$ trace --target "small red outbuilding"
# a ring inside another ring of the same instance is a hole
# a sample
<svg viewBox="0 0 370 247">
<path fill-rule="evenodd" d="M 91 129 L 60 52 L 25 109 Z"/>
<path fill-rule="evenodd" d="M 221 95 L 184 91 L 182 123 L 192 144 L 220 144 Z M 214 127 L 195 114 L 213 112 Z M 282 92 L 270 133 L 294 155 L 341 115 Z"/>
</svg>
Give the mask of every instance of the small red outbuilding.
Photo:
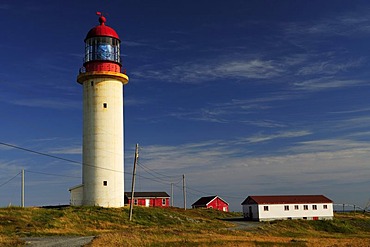
<svg viewBox="0 0 370 247">
<path fill-rule="evenodd" d="M 169 202 L 170 196 L 165 192 L 134 192 L 134 205 L 149 207 L 168 207 L 170 206 Z M 131 200 L 131 192 L 125 192 L 125 204 L 130 204 Z"/>
<path fill-rule="evenodd" d="M 229 210 L 229 203 L 228 203 L 224 200 L 218 196 L 209 196 L 205 197 L 202 197 L 192 204 L 192 208 L 210 208 L 226 212 L 230 211 Z"/>
</svg>

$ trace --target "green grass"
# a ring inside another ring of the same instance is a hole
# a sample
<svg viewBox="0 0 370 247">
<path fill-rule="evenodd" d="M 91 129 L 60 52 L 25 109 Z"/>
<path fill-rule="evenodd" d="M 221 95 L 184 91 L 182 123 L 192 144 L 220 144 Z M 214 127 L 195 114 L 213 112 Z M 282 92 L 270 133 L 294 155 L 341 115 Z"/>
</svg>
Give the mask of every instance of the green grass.
<svg viewBox="0 0 370 247">
<path fill-rule="evenodd" d="M 90 235 L 101 236 L 101 243 L 108 241 L 117 246 L 222 246 L 245 246 L 244 243 L 250 243 L 246 246 L 312 246 L 306 239 L 315 238 L 332 238 L 340 240 L 347 238 L 370 239 L 370 215 L 337 214 L 334 220 L 322 221 L 292 220 L 264 222 L 254 229 L 235 231 L 225 229 L 232 226 L 233 222 L 221 221 L 222 218 L 235 217 L 240 217 L 241 213 L 228 213 L 212 210 L 197 209 L 185 210 L 177 208 L 156 208 L 134 207 L 133 221 L 128 220 L 129 207 L 113 209 L 112 208 L 88 207 L 42 208 L 0 208 L 0 246 L 22 246 L 22 242 L 18 238 L 28 236 L 73 235 L 85 236 Z M 99 247 L 99 241 L 95 241 Z"/>
<path fill-rule="evenodd" d="M 207 227 L 206 225 L 214 226 L 215 224 L 228 225 L 224 222 L 216 222 L 215 218 L 229 217 L 236 214 L 217 212 L 211 212 L 214 210 L 191 210 L 185 211 L 181 209 L 174 208 L 172 209 L 135 207 L 132 222 L 128 221 L 128 208 L 111 209 L 96 207 L 72 207 L 47 209 L 43 208 L 14 208 L 0 208 L 0 225 L 1 233 L 6 235 L 29 236 L 35 236 L 55 234 L 66 235 L 81 235 L 96 234 L 103 230 L 106 231 L 125 229 L 129 226 L 143 226 L 148 227 L 152 226 L 169 227 L 174 225 L 179 226 L 192 226 Z"/>
<path fill-rule="evenodd" d="M 331 236 L 355 236 L 360 237 L 365 236 L 369 237 L 370 229 L 370 215 L 366 214 L 358 214 L 357 216 L 352 214 L 344 214 L 340 213 L 342 214 L 337 214 L 333 220 L 314 221 L 306 220 L 288 220 L 267 222 L 263 222 L 259 228 L 253 231 L 260 233 L 271 234 L 276 236 L 293 237 L 305 237 L 320 236 L 324 237 Z"/>
</svg>

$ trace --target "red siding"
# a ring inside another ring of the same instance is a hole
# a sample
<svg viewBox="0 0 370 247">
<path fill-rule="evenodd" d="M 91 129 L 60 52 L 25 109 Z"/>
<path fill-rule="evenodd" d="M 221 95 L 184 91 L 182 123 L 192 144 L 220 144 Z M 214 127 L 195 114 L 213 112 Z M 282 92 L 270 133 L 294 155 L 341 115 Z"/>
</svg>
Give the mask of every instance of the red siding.
<svg viewBox="0 0 370 247">
<path fill-rule="evenodd" d="M 228 212 L 229 211 L 228 204 L 221 200 L 217 196 L 217 198 L 210 202 L 207 206 L 207 208 L 211 208 L 216 209 L 222 211 Z"/>
<path fill-rule="evenodd" d="M 169 207 L 169 198 L 148 198 L 147 199 L 149 199 L 149 207 Z M 138 198 L 137 200 L 137 204 L 134 205 L 142 206 L 146 206 L 146 199 L 147 198 Z M 128 204 L 132 203 L 131 202 L 131 199 L 128 199 Z M 164 205 L 162 199 L 166 200 Z"/>
</svg>

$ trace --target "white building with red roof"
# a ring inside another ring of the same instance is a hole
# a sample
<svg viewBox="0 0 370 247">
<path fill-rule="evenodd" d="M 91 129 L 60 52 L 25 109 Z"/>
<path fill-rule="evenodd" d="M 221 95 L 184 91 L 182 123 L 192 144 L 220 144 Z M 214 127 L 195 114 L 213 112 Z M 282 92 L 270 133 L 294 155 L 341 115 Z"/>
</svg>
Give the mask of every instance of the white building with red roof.
<svg viewBox="0 0 370 247">
<path fill-rule="evenodd" d="M 266 221 L 288 219 L 296 219 L 319 220 L 333 219 L 333 201 L 322 195 L 275 195 L 273 196 L 248 196 L 242 203 L 243 212 L 244 218 L 259 221 Z"/>
</svg>

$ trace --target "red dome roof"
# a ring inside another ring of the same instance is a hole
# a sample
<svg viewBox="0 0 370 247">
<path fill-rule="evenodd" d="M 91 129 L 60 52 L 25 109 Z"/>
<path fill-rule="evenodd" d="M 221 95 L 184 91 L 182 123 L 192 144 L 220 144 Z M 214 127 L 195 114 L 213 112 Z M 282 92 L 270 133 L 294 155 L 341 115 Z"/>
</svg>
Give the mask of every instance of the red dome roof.
<svg viewBox="0 0 370 247">
<path fill-rule="evenodd" d="M 119 37 L 115 30 L 110 27 L 105 25 L 106 19 L 104 16 L 100 16 L 99 19 L 100 25 L 97 26 L 91 29 L 88 33 L 85 39 L 86 40 L 93 37 L 101 36 L 105 36 L 112 37 L 118 39 L 119 39 Z"/>
</svg>

